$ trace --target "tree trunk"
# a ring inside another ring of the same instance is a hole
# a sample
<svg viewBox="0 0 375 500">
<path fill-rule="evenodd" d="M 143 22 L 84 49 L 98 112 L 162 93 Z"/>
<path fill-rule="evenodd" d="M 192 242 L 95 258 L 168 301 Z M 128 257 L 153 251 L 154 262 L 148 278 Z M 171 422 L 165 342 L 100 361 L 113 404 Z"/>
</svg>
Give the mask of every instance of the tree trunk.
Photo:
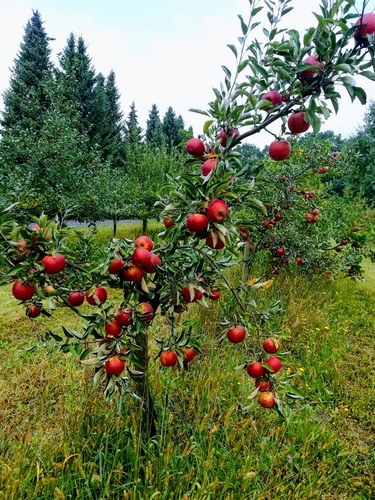
<svg viewBox="0 0 375 500">
<path fill-rule="evenodd" d="M 145 234 L 147 230 L 147 221 L 148 223 L 147 217 L 146 219 L 142 219 L 142 230 L 143 234 Z"/>
<path fill-rule="evenodd" d="M 115 215 L 113 219 L 113 235 L 114 239 L 116 237 L 117 229 L 117 216 Z"/>
</svg>

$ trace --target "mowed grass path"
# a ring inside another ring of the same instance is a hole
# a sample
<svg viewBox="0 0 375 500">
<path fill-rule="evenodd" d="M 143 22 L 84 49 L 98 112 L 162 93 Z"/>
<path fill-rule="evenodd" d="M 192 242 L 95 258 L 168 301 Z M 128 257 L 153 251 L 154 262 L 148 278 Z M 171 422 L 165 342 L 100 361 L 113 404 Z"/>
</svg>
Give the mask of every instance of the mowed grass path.
<svg viewBox="0 0 375 500">
<path fill-rule="evenodd" d="M 307 280 L 300 276 L 280 277 L 271 288 L 259 296 L 260 301 L 270 302 L 280 296 L 284 312 L 275 328 L 289 335 L 282 348 L 290 352 L 279 379 L 293 378 L 293 383 L 306 396 L 301 401 L 284 400 L 285 419 L 281 419 L 273 410 L 263 410 L 247 398 L 254 388 L 254 381 L 243 371 L 234 370 L 247 356 L 246 347 L 218 341 L 222 333 L 216 320 L 220 315 L 220 301 L 209 310 L 198 309 L 193 315 L 199 317 L 206 333 L 202 354 L 194 360 L 187 372 L 161 368 L 157 360 L 151 360 L 152 383 L 159 417 L 159 435 L 146 449 L 142 448 L 138 433 L 139 411 L 133 401 L 128 399 L 109 404 L 104 400 L 100 388 L 92 386 L 92 369 L 79 365 L 74 356 L 46 347 L 29 354 L 26 348 L 39 343 L 46 328 L 58 329 L 59 324 L 80 328 L 76 318 L 64 310 L 57 310 L 51 320 L 41 317 L 31 321 L 12 298 L 9 285 L 0 289 L 1 312 L 0 319 L 1 374 L 0 381 L 0 499 L 191 499 L 375 499 L 375 354 L 375 307 L 374 266 L 368 262 L 365 283 L 356 283 L 348 279 L 332 282 L 323 279 Z M 244 413 L 240 408 L 249 405 L 250 409 Z"/>
</svg>

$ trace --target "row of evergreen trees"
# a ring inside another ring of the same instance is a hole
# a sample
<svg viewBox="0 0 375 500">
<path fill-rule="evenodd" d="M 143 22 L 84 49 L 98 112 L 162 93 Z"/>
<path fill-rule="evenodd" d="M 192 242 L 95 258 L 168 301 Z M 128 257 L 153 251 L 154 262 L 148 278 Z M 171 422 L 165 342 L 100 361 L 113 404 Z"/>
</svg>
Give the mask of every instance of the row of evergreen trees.
<svg viewBox="0 0 375 500">
<path fill-rule="evenodd" d="M 17 201 L 19 212 L 32 210 L 58 214 L 61 220 L 70 209 L 74 212 L 69 215 L 84 219 L 99 219 L 108 215 L 105 206 L 115 207 L 119 216 L 137 216 L 137 210 L 152 209 L 156 188 L 150 184 L 147 190 L 145 184 L 150 171 L 156 176 L 153 182 L 163 183 L 167 173 L 180 168 L 182 151 L 178 146 L 185 137 L 180 131 L 186 127 L 183 120 L 170 106 L 162 120 L 155 103 L 150 110 L 145 131 L 139 126 L 135 103 L 131 103 L 129 115 L 124 120 L 114 70 L 106 77 L 94 69 L 83 38 L 70 34 L 65 47 L 59 55 L 57 68 L 51 61 L 50 39 L 44 28 L 40 12 L 35 11 L 26 26 L 22 43 L 12 69 L 9 87 L 3 94 L 4 108 L 1 119 L 0 162 L 1 206 Z M 120 184 L 122 194 L 114 205 L 113 198 Z M 117 179 L 116 187 L 112 187 L 113 179 Z M 106 202 L 106 193 L 111 196 Z"/>
</svg>

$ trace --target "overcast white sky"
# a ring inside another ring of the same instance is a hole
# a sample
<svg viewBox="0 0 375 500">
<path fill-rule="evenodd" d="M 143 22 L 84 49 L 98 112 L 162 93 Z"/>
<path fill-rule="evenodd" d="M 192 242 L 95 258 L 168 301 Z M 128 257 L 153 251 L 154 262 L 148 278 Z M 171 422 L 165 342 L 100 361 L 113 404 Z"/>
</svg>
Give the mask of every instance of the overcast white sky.
<svg viewBox="0 0 375 500">
<path fill-rule="evenodd" d="M 126 117 L 133 100 L 138 113 L 139 123 L 144 129 L 149 111 L 154 102 L 158 107 L 162 119 L 169 105 L 184 118 L 186 127 L 192 125 L 196 135 L 200 133 L 205 119 L 199 115 L 189 112 L 189 108 L 206 108 L 208 102 L 214 98 L 212 87 L 217 87 L 223 79 L 222 64 L 234 69 L 234 57 L 226 45 L 230 43 L 236 44 L 240 31 L 237 14 L 248 16 L 248 0 L 165 0 L 157 2 L 153 0 L 109 0 L 105 2 L 97 0 L 0 0 L 0 17 L 2 26 L 0 32 L 0 94 L 8 87 L 11 68 L 20 46 L 26 24 L 35 9 L 40 11 L 48 36 L 57 39 L 51 42 L 54 60 L 65 45 L 69 34 L 82 35 L 88 47 L 88 53 L 97 72 L 101 72 L 106 76 L 113 68 L 121 97 L 122 109 Z M 352 104 L 343 90 L 343 102 L 338 116 L 330 119 L 323 129 L 331 129 L 347 138 L 362 122 L 365 108 L 358 103 Z M 288 27 L 302 29 L 316 23 L 311 11 L 318 11 L 319 0 L 293 0 L 292 5 L 296 8 L 287 16 Z M 250 140 L 261 148 L 270 141 L 269 137 L 258 134 Z M 374 96 L 375 82 L 357 81 L 366 88 L 369 100 Z M 370 0 L 366 11 L 375 10 L 375 0 Z"/>
</svg>

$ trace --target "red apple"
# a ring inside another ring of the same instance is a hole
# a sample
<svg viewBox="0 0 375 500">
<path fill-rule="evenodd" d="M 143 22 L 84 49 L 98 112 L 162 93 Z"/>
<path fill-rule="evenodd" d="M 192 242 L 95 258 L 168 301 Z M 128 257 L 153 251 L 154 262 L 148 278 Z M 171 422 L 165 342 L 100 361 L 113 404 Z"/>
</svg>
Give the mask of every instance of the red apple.
<svg viewBox="0 0 375 500">
<path fill-rule="evenodd" d="M 198 300 L 202 299 L 203 295 L 203 294 L 198 288 L 194 287 L 193 288 L 193 295 L 191 294 L 190 289 L 190 288 L 186 285 L 182 287 L 181 292 L 180 292 L 183 298 L 186 303 L 196 302 Z"/>
<path fill-rule="evenodd" d="M 125 309 L 121 309 L 118 315 L 116 315 L 116 320 L 118 324 L 122 327 L 128 326 L 132 324 L 132 310 L 128 308 L 123 308 Z"/>
<path fill-rule="evenodd" d="M 150 254 L 150 261 L 147 266 L 144 266 L 143 268 L 145 272 L 150 273 L 154 273 L 158 271 L 157 266 L 161 266 L 161 260 L 159 256 L 155 254 Z"/>
<path fill-rule="evenodd" d="M 173 218 L 169 217 L 165 219 L 164 218 L 163 223 L 164 225 L 167 229 L 174 226 L 175 224 L 175 222 L 171 219 Z"/>
<path fill-rule="evenodd" d="M 199 158 L 200 157 L 205 153 L 205 145 L 203 141 L 201 139 L 197 138 L 192 138 L 187 142 L 186 147 L 186 151 L 190 154 L 194 156 Z"/>
<path fill-rule="evenodd" d="M 35 292 L 35 287 L 34 285 L 30 285 L 27 283 L 22 284 L 18 279 L 17 281 L 15 281 L 12 287 L 12 293 L 14 297 L 18 300 L 24 301 L 27 300 L 31 299 Z"/>
<path fill-rule="evenodd" d="M 271 392 L 261 392 L 261 395 L 260 393 L 258 401 L 260 405 L 261 406 L 267 408 L 272 408 L 275 406 L 276 402 L 274 394 Z"/>
<path fill-rule="evenodd" d="M 136 248 L 131 256 L 131 260 L 135 266 L 142 268 L 146 266 L 150 263 L 151 255 L 150 251 L 144 248 Z"/>
<path fill-rule="evenodd" d="M 265 370 L 261 362 L 257 361 L 254 361 L 254 362 L 247 364 L 246 369 L 248 374 L 252 377 L 257 379 L 263 376 L 265 372 Z"/>
<path fill-rule="evenodd" d="M 115 338 L 119 336 L 121 332 L 121 328 L 119 324 L 116 319 L 112 319 L 105 322 L 104 327 L 106 334 L 107 337 L 113 337 Z"/>
<path fill-rule="evenodd" d="M 257 379 L 255 382 L 256 387 L 258 387 L 260 392 L 266 392 L 264 391 L 270 392 L 273 390 L 273 386 L 271 382 L 269 380 L 263 379 Z"/>
<path fill-rule="evenodd" d="M 220 290 L 210 290 L 210 292 L 208 296 L 210 300 L 216 301 L 217 300 L 220 298 L 221 294 Z"/>
<path fill-rule="evenodd" d="M 57 293 L 56 289 L 51 285 L 48 285 L 44 287 L 44 291 L 47 296 L 55 296 Z"/>
<path fill-rule="evenodd" d="M 288 158 L 291 152 L 291 146 L 289 142 L 285 140 L 277 140 L 273 142 L 272 142 L 270 146 L 269 147 L 269 154 L 272 159 L 276 161 L 280 161 L 284 160 Z"/>
<path fill-rule="evenodd" d="M 265 370 L 271 373 L 276 373 L 281 369 L 282 365 L 282 364 L 279 358 L 274 356 L 275 357 L 271 357 L 265 361 Z M 266 367 L 268 366 L 269 368 Z"/>
<path fill-rule="evenodd" d="M 70 293 L 67 299 L 70 305 L 74 306 L 75 307 L 82 305 L 85 299 L 85 295 L 81 292 L 77 291 Z"/>
<path fill-rule="evenodd" d="M 107 299 L 107 292 L 105 288 L 103 287 L 96 287 L 93 289 L 89 289 L 86 293 L 86 298 L 87 302 L 91 305 L 99 305 L 105 303 Z"/>
<path fill-rule="evenodd" d="M 245 339 L 246 335 L 246 329 L 242 326 L 238 325 L 236 326 L 232 326 L 228 329 L 227 333 L 227 337 L 230 342 L 235 343 L 239 343 L 243 341 Z"/>
<path fill-rule="evenodd" d="M 306 120 L 306 113 L 304 112 L 298 112 L 290 115 L 288 119 L 288 127 L 292 134 L 297 134 L 305 132 L 309 129 L 311 123 Z"/>
<path fill-rule="evenodd" d="M 284 248 L 282 247 L 281 247 L 277 249 L 277 255 L 279 256 L 283 256 L 285 252 Z"/>
<path fill-rule="evenodd" d="M 223 147 L 226 147 L 228 137 L 232 137 L 232 140 L 234 140 L 240 136 L 240 132 L 235 128 L 229 128 L 227 127 L 226 129 L 222 129 L 219 134 L 219 138 Z"/>
<path fill-rule="evenodd" d="M 104 366 L 104 369 L 109 377 L 113 375 L 117 376 L 121 374 L 124 370 L 125 366 L 125 362 L 117 356 L 114 356 L 107 361 Z"/>
<path fill-rule="evenodd" d="M 186 225 L 190 231 L 194 232 L 199 233 L 207 229 L 208 223 L 208 218 L 203 214 L 197 213 L 199 214 L 190 214 L 187 219 L 186 221 Z"/>
<path fill-rule="evenodd" d="M 160 356 L 160 361 L 163 366 L 174 366 L 176 365 L 178 361 L 178 357 L 176 352 L 172 350 L 166 350 L 162 352 Z"/>
<path fill-rule="evenodd" d="M 226 238 L 224 237 L 221 232 L 217 231 L 214 231 L 209 233 L 206 237 L 206 242 L 207 246 L 213 249 L 221 249 L 225 247 L 225 241 L 222 240 Z"/>
<path fill-rule="evenodd" d="M 268 338 L 264 340 L 263 344 L 263 348 L 267 354 L 274 354 L 279 350 L 280 346 L 279 341 L 273 338 Z"/>
<path fill-rule="evenodd" d="M 58 253 L 56 253 L 55 257 L 52 255 L 47 255 L 42 259 L 42 263 L 44 267 L 45 272 L 48 274 L 55 274 L 60 272 L 65 268 L 66 262 L 65 258 L 62 254 Z"/>
<path fill-rule="evenodd" d="M 207 176 L 209 173 L 215 169 L 217 164 L 217 160 L 215 159 L 208 159 L 203 163 L 201 168 L 202 174 L 203 176 Z"/>
<path fill-rule="evenodd" d="M 134 247 L 137 248 L 143 248 L 151 252 L 153 248 L 153 242 L 149 237 L 145 236 L 138 236 L 134 242 Z"/>
<path fill-rule="evenodd" d="M 375 13 L 373 12 L 371 13 L 366 13 L 362 16 L 356 21 L 355 26 L 363 26 L 355 32 L 355 40 L 359 42 L 364 42 L 368 46 L 367 35 L 375 35 Z"/>
<path fill-rule="evenodd" d="M 271 90 L 263 95 L 262 96 L 262 100 L 267 100 L 271 103 L 271 107 L 282 103 L 283 99 L 281 94 L 275 90 Z M 268 107 L 265 107 L 267 108 L 262 108 L 267 111 L 272 108 Z"/>
<path fill-rule="evenodd" d="M 34 304 L 28 304 L 26 308 L 26 315 L 31 318 L 35 318 L 39 316 L 41 314 L 41 310 Z"/>
<path fill-rule="evenodd" d="M 142 302 L 138 304 L 138 307 L 142 310 L 139 312 L 137 312 L 137 317 L 142 321 L 149 321 L 153 318 L 154 314 L 154 310 L 151 304 L 150 304 L 146 302 Z"/>
<path fill-rule="evenodd" d="M 324 62 L 320 62 L 317 56 L 313 55 L 309 56 L 303 60 L 303 64 L 308 64 L 316 67 L 312 69 L 306 69 L 300 72 L 299 74 L 299 78 L 303 81 L 308 82 L 306 83 L 311 83 L 313 79 L 315 74 L 319 71 L 323 69 L 324 65 Z"/>
<path fill-rule="evenodd" d="M 301 257 L 297 257 L 296 259 L 296 263 L 299 265 L 301 265 L 303 263 L 303 259 Z"/>
<path fill-rule="evenodd" d="M 132 266 L 126 267 L 123 271 L 123 276 L 126 281 L 141 281 L 144 275 L 144 271 L 143 268 L 135 266 L 136 265 L 130 265 Z"/>
<path fill-rule="evenodd" d="M 335 157 L 336 158 L 339 154 L 340 153 L 336 151 L 334 152 L 333 153 L 333 157 Z"/>
<path fill-rule="evenodd" d="M 208 220 L 209 219 L 214 222 L 221 222 L 227 217 L 228 213 L 228 205 L 222 200 L 217 199 L 217 200 L 212 201 L 209 206 L 206 213 L 207 213 Z"/>
<path fill-rule="evenodd" d="M 116 258 L 114 258 L 114 259 L 110 264 L 108 267 L 108 272 L 111 274 L 120 274 L 121 270 L 124 265 L 125 264 L 123 260 Z"/>
<path fill-rule="evenodd" d="M 195 350 L 191 347 L 182 347 L 182 349 L 181 349 L 184 354 L 184 358 L 183 361 L 184 363 L 188 363 L 192 361 L 194 359 L 195 355 Z"/>
</svg>

